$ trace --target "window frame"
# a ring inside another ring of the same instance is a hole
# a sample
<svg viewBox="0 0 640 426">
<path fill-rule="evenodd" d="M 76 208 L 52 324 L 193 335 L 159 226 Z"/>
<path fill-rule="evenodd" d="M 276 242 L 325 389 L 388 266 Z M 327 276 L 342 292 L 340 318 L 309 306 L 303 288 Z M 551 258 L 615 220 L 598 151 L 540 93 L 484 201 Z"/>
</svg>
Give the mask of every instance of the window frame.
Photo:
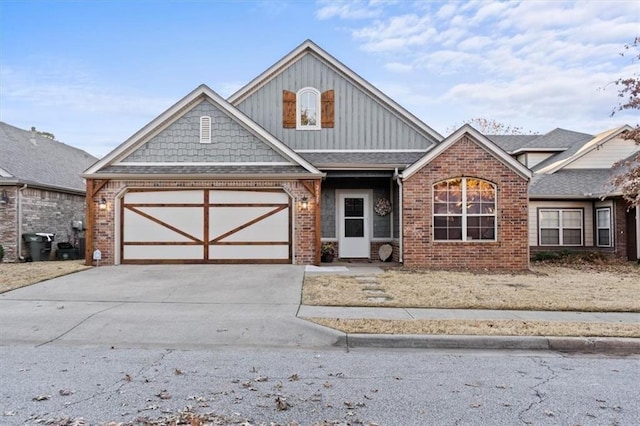
<svg viewBox="0 0 640 426">
<path fill-rule="evenodd" d="M 612 211 L 611 207 L 598 207 L 595 211 L 595 238 L 597 247 L 613 247 L 612 219 Z M 599 213 L 603 212 L 608 211 L 608 227 L 599 227 Z M 609 230 L 608 231 L 608 244 L 600 244 L 600 231 L 605 229 Z"/>
<path fill-rule="evenodd" d="M 498 241 L 498 186 L 492 182 L 483 179 L 471 177 L 456 177 L 435 182 L 432 186 L 431 206 L 432 210 L 432 237 L 434 242 L 457 243 L 466 243 L 470 242 L 487 243 L 493 243 Z M 469 202 L 467 196 L 467 184 L 468 180 L 476 180 L 490 185 L 493 190 L 493 213 L 489 214 L 485 213 L 469 213 L 467 208 L 462 208 L 460 213 L 435 213 L 436 195 L 436 185 L 457 180 L 461 180 L 461 200 L 462 206 L 468 206 Z M 462 232 L 461 239 L 442 239 L 436 238 L 436 217 L 461 217 L 461 230 Z M 470 217 L 474 218 L 493 217 L 493 239 L 479 239 L 469 238 L 468 231 L 469 233 L 468 218 Z"/>
<path fill-rule="evenodd" d="M 538 238 L 538 242 L 539 246 L 552 247 L 582 247 L 585 243 L 584 233 L 585 231 L 584 227 L 585 223 L 584 212 L 584 208 L 538 208 L 537 220 Z M 574 227 L 568 227 L 564 226 L 564 219 L 563 217 L 565 212 L 579 212 L 581 221 L 580 226 L 580 244 L 564 244 L 564 235 L 563 231 L 566 229 L 579 229 Z M 541 214 L 544 212 L 558 212 L 558 228 L 542 227 Z M 545 229 L 558 229 L 558 244 L 553 244 L 543 243 L 542 230 Z"/>
<path fill-rule="evenodd" d="M 322 121 L 321 112 L 321 92 L 317 89 L 313 87 L 304 87 L 296 92 L 296 130 L 320 130 Z M 316 100 L 315 104 L 316 112 L 316 125 L 303 125 L 301 121 L 302 111 L 302 107 L 303 105 L 301 100 L 302 96 L 307 93 L 314 93 Z"/>
</svg>

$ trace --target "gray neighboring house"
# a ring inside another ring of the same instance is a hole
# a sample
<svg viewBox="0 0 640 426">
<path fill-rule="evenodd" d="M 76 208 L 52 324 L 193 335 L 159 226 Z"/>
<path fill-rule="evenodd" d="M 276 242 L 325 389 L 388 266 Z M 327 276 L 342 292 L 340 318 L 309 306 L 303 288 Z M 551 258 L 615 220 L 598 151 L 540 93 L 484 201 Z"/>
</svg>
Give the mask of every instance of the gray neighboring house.
<svg viewBox="0 0 640 426">
<path fill-rule="evenodd" d="M 4 248 L 4 262 L 13 262 L 23 260 L 27 253 L 21 235 L 25 233 L 55 233 L 52 253 L 53 257 L 57 242 L 69 242 L 77 245 L 79 234 L 83 231 L 85 219 L 85 181 L 78 175 L 98 159 L 84 151 L 39 134 L 34 130 L 24 130 L 0 121 L 0 218 L 0 243 Z"/>
<path fill-rule="evenodd" d="M 632 128 L 626 125 L 594 135 L 576 132 L 559 128 L 542 135 L 489 135 L 488 138 L 532 170 L 534 174 L 529 186 L 529 245 L 532 256 L 541 251 L 570 250 L 595 250 L 629 260 L 637 260 L 640 256 L 640 215 L 638 206 L 632 206 L 622 198 L 620 193 L 610 186 L 613 163 L 637 154 L 640 147 L 632 141 L 621 138 L 621 134 Z"/>
</svg>

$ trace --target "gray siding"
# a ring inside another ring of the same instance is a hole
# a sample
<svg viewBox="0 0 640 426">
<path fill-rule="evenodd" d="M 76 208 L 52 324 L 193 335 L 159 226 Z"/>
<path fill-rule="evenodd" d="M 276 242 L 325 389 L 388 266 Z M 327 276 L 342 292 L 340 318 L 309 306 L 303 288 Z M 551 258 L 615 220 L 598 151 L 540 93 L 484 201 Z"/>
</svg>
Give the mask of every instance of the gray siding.
<svg viewBox="0 0 640 426">
<path fill-rule="evenodd" d="M 188 112 L 123 160 L 123 162 L 281 162 L 288 161 L 252 133 L 208 101 L 203 101 Z M 212 142 L 208 144 L 200 144 L 200 116 L 211 116 Z"/>
<path fill-rule="evenodd" d="M 373 98 L 366 92 L 312 54 L 307 54 L 237 105 L 238 108 L 283 142 L 294 149 L 427 149 L 435 140 L 429 139 L 407 122 L 396 115 Z M 295 92 L 305 87 L 313 87 L 323 92 L 331 89 L 335 91 L 335 128 L 301 131 L 294 129 L 284 129 L 282 113 L 282 89 Z"/>
</svg>

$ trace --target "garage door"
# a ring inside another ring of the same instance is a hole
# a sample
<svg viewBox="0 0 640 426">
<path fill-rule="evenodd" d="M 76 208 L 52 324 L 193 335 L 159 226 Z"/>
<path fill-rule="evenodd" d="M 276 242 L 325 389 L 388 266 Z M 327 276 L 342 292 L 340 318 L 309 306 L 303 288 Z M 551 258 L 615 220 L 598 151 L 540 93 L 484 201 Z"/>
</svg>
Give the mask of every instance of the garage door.
<svg viewBox="0 0 640 426">
<path fill-rule="evenodd" d="M 124 197 L 121 206 L 121 263 L 291 263 L 291 209 L 290 198 L 285 192 L 270 190 L 131 190 Z"/>
</svg>

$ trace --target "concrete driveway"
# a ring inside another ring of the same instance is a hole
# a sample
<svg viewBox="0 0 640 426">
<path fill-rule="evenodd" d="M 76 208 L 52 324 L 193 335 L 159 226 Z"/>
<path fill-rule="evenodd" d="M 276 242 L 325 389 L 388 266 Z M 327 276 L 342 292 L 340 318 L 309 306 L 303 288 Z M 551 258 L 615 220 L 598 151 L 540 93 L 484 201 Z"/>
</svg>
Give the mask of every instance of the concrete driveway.
<svg viewBox="0 0 640 426">
<path fill-rule="evenodd" d="M 341 342 L 341 334 L 296 318 L 300 303 L 304 267 L 289 265 L 123 265 L 99 267 L 47 281 L 0 295 L 0 345 L 16 344 L 43 345 L 104 346 L 122 348 L 168 348 L 172 349 L 209 348 L 219 346 L 291 347 L 325 347 Z"/>
</svg>

